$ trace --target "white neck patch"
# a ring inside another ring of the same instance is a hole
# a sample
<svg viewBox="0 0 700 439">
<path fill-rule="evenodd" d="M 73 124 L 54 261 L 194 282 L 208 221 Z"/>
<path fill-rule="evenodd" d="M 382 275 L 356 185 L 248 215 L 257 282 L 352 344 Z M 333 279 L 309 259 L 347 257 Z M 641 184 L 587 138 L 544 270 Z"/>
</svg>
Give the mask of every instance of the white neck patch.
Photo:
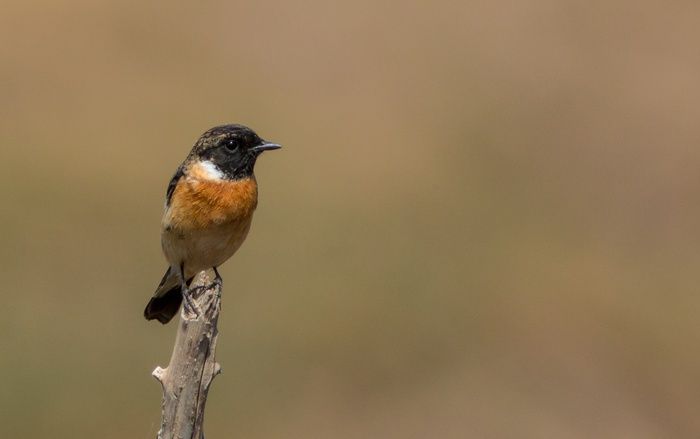
<svg viewBox="0 0 700 439">
<path fill-rule="evenodd" d="M 204 175 L 204 178 L 208 180 L 220 180 L 224 179 L 224 174 L 213 162 L 209 161 L 200 162 L 201 169 Z"/>
</svg>

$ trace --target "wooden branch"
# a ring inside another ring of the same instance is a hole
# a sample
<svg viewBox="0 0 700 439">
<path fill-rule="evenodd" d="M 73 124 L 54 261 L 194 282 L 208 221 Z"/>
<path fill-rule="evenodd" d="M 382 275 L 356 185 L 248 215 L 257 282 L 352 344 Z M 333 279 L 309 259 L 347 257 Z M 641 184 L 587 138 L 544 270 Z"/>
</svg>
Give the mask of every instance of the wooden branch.
<svg viewBox="0 0 700 439">
<path fill-rule="evenodd" d="M 161 428 L 158 433 L 157 439 L 203 439 L 203 416 L 209 388 L 213 379 L 220 371 L 220 365 L 215 362 L 215 350 L 218 333 L 217 324 L 219 314 L 222 283 L 220 278 L 214 275 L 213 269 L 197 274 L 190 286 L 190 294 L 198 311 L 198 316 L 185 303 L 182 308 L 179 326 L 170 362 L 167 368 L 157 367 L 152 374 L 161 384 L 163 391 Z"/>
</svg>

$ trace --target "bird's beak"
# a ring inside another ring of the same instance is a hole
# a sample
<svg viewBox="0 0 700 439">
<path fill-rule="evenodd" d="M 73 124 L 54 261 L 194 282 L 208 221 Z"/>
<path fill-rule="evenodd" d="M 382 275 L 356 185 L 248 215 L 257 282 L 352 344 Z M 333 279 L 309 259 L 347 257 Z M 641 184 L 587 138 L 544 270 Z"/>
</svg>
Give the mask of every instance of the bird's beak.
<svg viewBox="0 0 700 439">
<path fill-rule="evenodd" d="M 266 142 L 262 144 L 254 147 L 252 149 L 253 152 L 260 153 L 267 150 L 273 150 L 281 148 L 281 145 L 274 143 L 273 143 Z"/>
</svg>

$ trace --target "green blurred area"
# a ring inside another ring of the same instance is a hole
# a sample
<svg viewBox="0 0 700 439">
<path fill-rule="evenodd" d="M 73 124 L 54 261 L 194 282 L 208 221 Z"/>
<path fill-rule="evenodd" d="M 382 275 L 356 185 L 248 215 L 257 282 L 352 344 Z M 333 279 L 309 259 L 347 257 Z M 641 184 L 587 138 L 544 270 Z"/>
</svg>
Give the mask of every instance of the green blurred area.
<svg viewBox="0 0 700 439">
<path fill-rule="evenodd" d="M 159 225 L 166 183 L 199 134 L 215 124 L 243 122 L 286 148 L 264 156 L 256 166 L 261 195 L 252 231 L 242 249 L 220 270 L 225 281 L 218 354 L 224 372 L 213 384 L 206 415 L 207 437 L 278 438 L 643 438 L 700 436 L 700 336 L 698 283 L 700 200 L 699 100 L 698 2 L 543 2 L 149 2 L 6 2 L 0 20 L 0 140 L 2 317 L 0 321 L 0 422 L 6 438 L 154 438 L 160 420 L 160 389 L 149 372 L 169 359 L 175 328 L 144 321 L 140 313 L 166 267 L 159 245 Z"/>
</svg>

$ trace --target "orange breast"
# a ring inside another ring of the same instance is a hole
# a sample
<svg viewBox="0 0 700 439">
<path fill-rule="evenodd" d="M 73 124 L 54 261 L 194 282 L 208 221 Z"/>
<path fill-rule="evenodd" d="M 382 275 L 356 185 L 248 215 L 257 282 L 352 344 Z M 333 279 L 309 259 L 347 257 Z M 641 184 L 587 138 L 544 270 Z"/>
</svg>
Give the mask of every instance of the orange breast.
<svg viewBox="0 0 700 439">
<path fill-rule="evenodd" d="M 170 227 L 182 231 L 203 229 L 232 222 L 248 221 L 257 206 L 257 184 L 253 177 L 235 181 L 202 179 L 189 175 L 180 179 L 173 193 L 170 206 L 167 210 L 163 222 L 164 227 Z"/>
</svg>

